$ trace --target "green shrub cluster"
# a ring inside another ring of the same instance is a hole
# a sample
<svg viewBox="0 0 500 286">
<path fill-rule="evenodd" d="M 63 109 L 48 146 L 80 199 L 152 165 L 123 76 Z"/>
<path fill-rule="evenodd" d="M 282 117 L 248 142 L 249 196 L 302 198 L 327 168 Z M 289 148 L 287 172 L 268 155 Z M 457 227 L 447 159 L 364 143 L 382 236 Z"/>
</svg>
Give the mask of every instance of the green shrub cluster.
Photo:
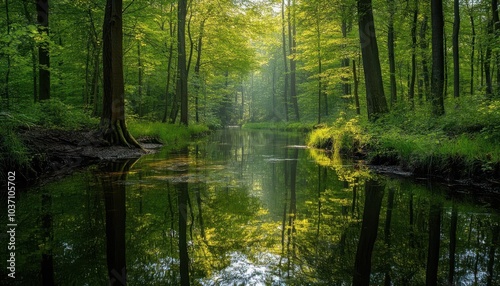
<svg viewBox="0 0 500 286">
<path fill-rule="evenodd" d="M 152 122 L 137 120 L 130 120 L 128 124 L 129 132 L 136 138 L 146 137 L 155 139 L 165 144 L 178 145 L 187 144 L 191 138 L 205 134 L 209 132 L 209 128 L 207 126 L 198 124 L 192 124 L 187 127 L 182 125 L 157 122 Z"/>
<path fill-rule="evenodd" d="M 315 130 L 309 136 L 308 145 L 317 148 L 325 148 L 344 153 L 365 150 L 369 161 L 376 164 L 399 164 L 405 169 L 419 173 L 435 173 L 448 176 L 459 177 L 467 177 L 475 174 L 486 173 L 496 174 L 500 165 L 500 101 L 496 100 L 486 102 L 474 96 L 450 100 L 446 115 L 437 118 L 430 116 L 429 106 L 425 104 L 416 110 L 405 107 L 396 106 L 391 112 L 381 117 L 374 123 L 356 118 L 348 120 L 342 114 L 334 123 Z"/>
</svg>

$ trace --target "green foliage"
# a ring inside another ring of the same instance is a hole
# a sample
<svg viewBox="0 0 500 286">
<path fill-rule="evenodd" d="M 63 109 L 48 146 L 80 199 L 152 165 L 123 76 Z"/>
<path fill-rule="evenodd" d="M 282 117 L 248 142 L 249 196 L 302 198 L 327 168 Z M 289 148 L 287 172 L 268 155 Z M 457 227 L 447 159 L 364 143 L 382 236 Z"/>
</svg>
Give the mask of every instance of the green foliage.
<svg viewBox="0 0 500 286">
<path fill-rule="evenodd" d="M 370 136 L 365 133 L 359 122 L 359 118 L 356 117 L 349 120 L 345 119 L 345 114 L 341 114 L 341 116 L 335 121 L 331 127 L 323 127 L 315 130 L 308 136 L 307 145 L 316 148 L 328 149 L 335 152 L 350 153 L 357 153 L 362 151 L 370 139 Z"/>
<path fill-rule="evenodd" d="M 91 128 L 97 126 L 98 120 L 92 117 L 82 109 L 77 109 L 70 105 L 64 103 L 57 99 L 52 99 L 41 102 L 37 105 L 35 105 L 31 114 L 34 118 L 36 123 L 47 128 L 70 129 L 78 129 Z"/>
<path fill-rule="evenodd" d="M 191 138 L 205 134 L 209 132 L 209 128 L 207 126 L 198 124 L 192 124 L 187 127 L 176 124 L 169 124 L 158 122 L 150 122 L 138 120 L 133 120 L 128 123 L 129 132 L 136 138 L 146 137 L 149 138 L 153 138 L 160 141 L 165 144 L 180 145 L 188 143 Z"/>
</svg>

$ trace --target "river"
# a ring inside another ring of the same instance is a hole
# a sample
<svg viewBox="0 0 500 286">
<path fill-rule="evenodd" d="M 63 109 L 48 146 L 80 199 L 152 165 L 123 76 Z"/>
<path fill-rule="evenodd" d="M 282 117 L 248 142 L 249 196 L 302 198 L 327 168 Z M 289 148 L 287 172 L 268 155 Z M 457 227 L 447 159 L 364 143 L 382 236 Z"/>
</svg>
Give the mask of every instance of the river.
<svg viewBox="0 0 500 286">
<path fill-rule="evenodd" d="M 474 200 L 451 194 L 460 192 L 439 183 L 373 174 L 362 162 L 345 160 L 336 155 L 304 148 L 304 135 L 242 130 L 234 128 L 218 131 L 210 136 L 174 152 L 165 150 L 137 159 L 101 163 L 52 183 L 18 191 L 16 198 L 16 279 L 8 277 L 9 270 L 2 266 L 0 281 L 15 285 L 108 285 L 108 281 L 118 282 L 126 280 L 129 285 L 264 285 L 359 285 L 370 281 L 370 285 L 423 285 L 434 282 L 440 285 L 500 285 L 499 211 L 486 200 Z M 3 230 L 1 252 L 2 262 L 8 260 L 7 233 Z M 1 211 L 0 222 L 7 222 L 6 211 Z"/>
</svg>

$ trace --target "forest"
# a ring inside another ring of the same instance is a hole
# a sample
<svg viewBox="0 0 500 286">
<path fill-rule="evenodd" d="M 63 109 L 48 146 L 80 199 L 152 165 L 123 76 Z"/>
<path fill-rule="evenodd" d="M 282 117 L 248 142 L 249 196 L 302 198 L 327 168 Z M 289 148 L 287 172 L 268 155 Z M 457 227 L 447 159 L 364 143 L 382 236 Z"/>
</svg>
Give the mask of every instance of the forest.
<svg viewBox="0 0 500 286">
<path fill-rule="evenodd" d="M 371 161 L 396 162 L 412 170 L 419 170 L 428 164 L 429 156 L 438 158 L 430 169 L 442 171 L 459 168 L 468 174 L 498 174 L 500 158 L 497 146 L 500 139 L 500 67 L 498 1 L 366 1 L 300 1 L 296 0 L 270 1 L 83 1 L 5 1 L 2 14 L 1 77 L 1 112 L 4 140 L 1 150 L 10 156 L 9 162 L 26 163 L 25 149 L 15 134 L 17 129 L 28 126 L 73 130 L 78 129 L 100 129 L 106 140 L 117 145 L 138 145 L 133 136 L 150 135 L 159 137 L 175 124 L 198 126 L 197 131 L 235 125 L 253 128 L 269 128 L 316 131 L 311 134 L 310 146 L 342 149 L 371 154 Z M 136 134 L 130 135 L 125 123 L 125 113 L 129 126 Z M 115 18 L 120 20 L 120 25 L 113 25 Z"/>
<path fill-rule="evenodd" d="M 0 253 L 11 265 L 0 269 L 0 284 L 17 276 L 13 285 L 121 284 L 144 285 L 479 285 L 497 285 L 499 280 L 500 217 L 500 28 L 498 0 L 280 0 L 3 0 L 0 6 L 0 199 L 0 220 L 7 223 L 10 242 Z"/>
</svg>

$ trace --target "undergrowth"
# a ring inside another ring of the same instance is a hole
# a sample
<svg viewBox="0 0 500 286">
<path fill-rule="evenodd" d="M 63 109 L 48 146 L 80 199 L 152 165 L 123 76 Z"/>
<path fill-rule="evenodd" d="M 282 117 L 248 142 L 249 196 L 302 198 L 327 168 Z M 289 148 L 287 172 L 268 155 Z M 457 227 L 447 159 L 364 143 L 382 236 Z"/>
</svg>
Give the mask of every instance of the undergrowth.
<svg viewBox="0 0 500 286">
<path fill-rule="evenodd" d="M 486 102 L 476 97 L 471 97 L 451 100 L 446 109 L 447 113 L 443 116 L 436 118 L 429 116 L 430 112 L 427 106 L 420 107 L 416 110 L 401 107 L 397 107 L 390 113 L 381 117 L 374 124 L 356 117 L 352 119 L 346 119 L 344 115 L 331 124 L 315 130 L 309 136 L 308 145 L 317 148 L 323 148 L 344 153 L 354 153 L 363 152 L 370 163 L 375 164 L 395 164 L 415 173 L 441 175 L 450 178 L 462 178 L 482 174 L 498 175 L 500 171 L 500 104 L 499 100 Z"/>
<path fill-rule="evenodd" d="M 144 137 L 157 140 L 164 144 L 177 146 L 189 142 L 191 138 L 204 135 L 208 133 L 209 129 L 207 126 L 198 124 L 192 124 L 187 127 L 177 124 L 169 124 L 158 122 L 153 122 L 136 120 L 132 120 L 127 124 L 130 133 L 136 138 L 144 138 Z"/>
</svg>

